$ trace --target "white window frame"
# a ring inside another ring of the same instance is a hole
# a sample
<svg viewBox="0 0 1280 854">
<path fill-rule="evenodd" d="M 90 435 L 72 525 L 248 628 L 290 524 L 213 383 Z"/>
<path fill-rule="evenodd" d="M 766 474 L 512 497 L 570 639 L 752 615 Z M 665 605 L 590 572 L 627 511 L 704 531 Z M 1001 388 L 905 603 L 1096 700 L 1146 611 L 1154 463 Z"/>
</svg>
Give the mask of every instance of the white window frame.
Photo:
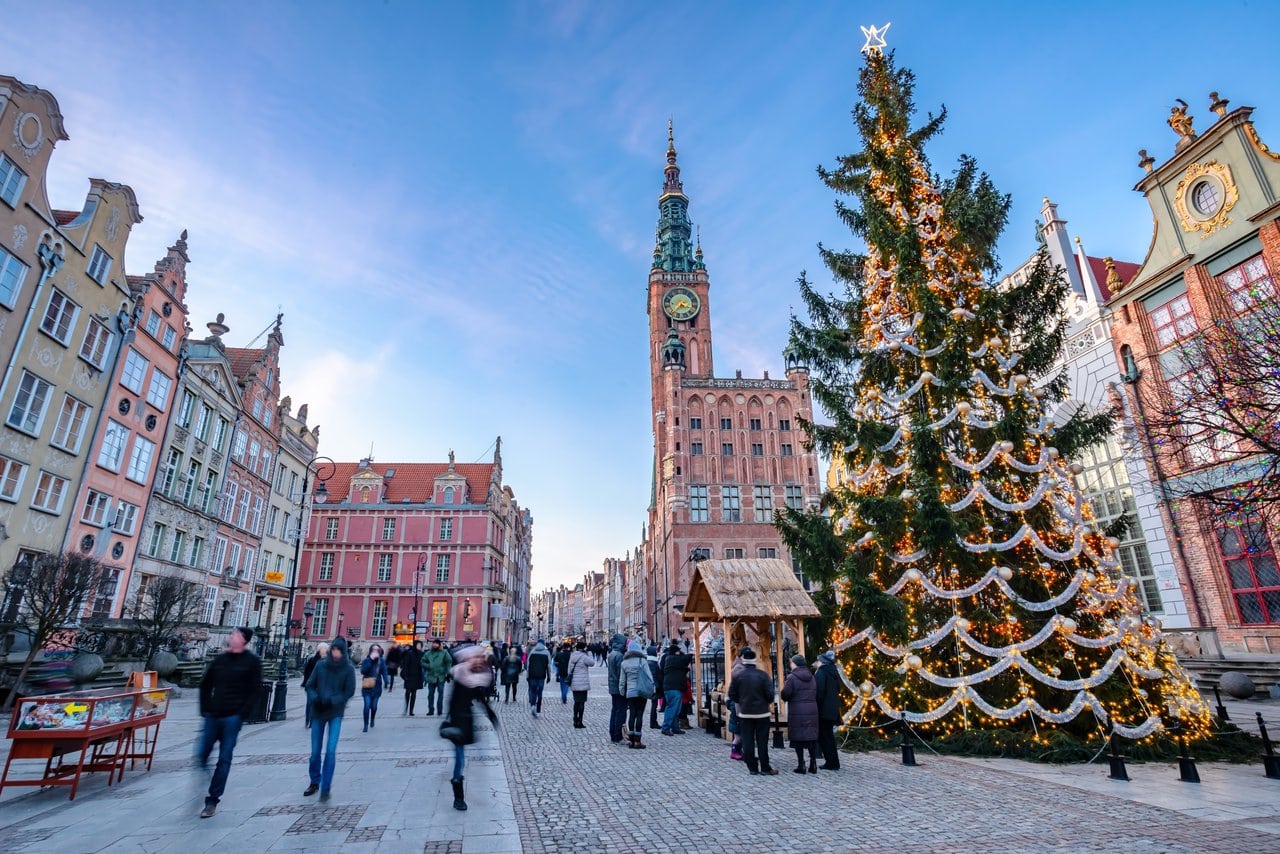
<svg viewBox="0 0 1280 854">
<path fill-rule="evenodd" d="M 333 552 L 321 552 L 318 568 L 317 579 L 323 581 L 327 581 L 332 580 L 334 567 L 336 560 L 336 554 Z"/>
<path fill-rule="evenodd" d="M 4 154 L 0 154 L 0 199 L 14 209 L 18 208 L 18 200 L 25 185 L 28 176 L 13 159 Z"/>
<path fill-rule="evenodd" d="M 16 502 L 20 493 L 25 474 L 28 466 L 20 462 L 6 457 L 0 457 L 0 498 L 7 501 Z"/>
<path fill-rule="evenodd" d="M 29 266 L 12 253 L 5 246 L 0 246 L 0 304 L 10 308 L 14 306 L 21 291 Z"/>
<path fill-rule="evenodd" d="M 145 325 L 146 332 L 154 338 L 158 338 L 161 322 L 161 318 L 159 313 L 153 309 L 150 309 L 148 315 Z"/>
<path fill-rule="evenodd" d="M 388 600 L 375 600 L 371 620 L 371 637 L 378 638 L 382 638 L 386 636 L 388 620 L 389 604 Z"/>
<path fill-rule="evenodd" d="M 126 426 L 112 419 L 108 419 L 96 464 L 100 467 L 118 473 L 121 469 L 130 432 Z"/>
<path fill-rule="evenodd" d="M 134 441 L 126 474 L 126 478 L 135 482 L 142 484 L 148 483 L 150 478 L 150 467 L 156 447 L 156 443 L 139 435 L 134 437 Z"/>
<path fill-rule="evenodd" d="M 120 500 L 116 510 L 114 532 L 122 536 L 133 536 L 141 510 L 140 506 Z"/>
<path fill-rule="evenodd" d="M 7 418 L 8 425 L 20 431 L 35 435 L 40 433 L 53 385 L 35 374 L 24 370 L 20 382 L 13 404 Z"/>
<path fill-rule="evenodd" d="M 229 577 L 236 577 L 239 570 L 239 566 L 242 548 L 242 544 L 233 541 L 229 543 L 225 568 Z"/>
<path fill-rule="evenodd" d="M 386 583 L 391 581 L 393 565 L 393 555 L 389 554 L 380 554 L 378 557 L 377 582 Z"/>
<path fill-rule="evenodd" d="M 438 554 L 436 562 L 436 583 L 441 584 L 445 584 L 449 582 L 449 575 L 451 567 L 451 555 L 447 554 Z"/>
<path fill-rule="evenodd" d="M 120 384 L 136 394 L 142 393 L 146 372 L 149 365 L 149 361 L 134 349 L 130 347 L 127 352 L 124 365 L 121 371 Z"/>
<path fill-rule="evenodd" d="M 211 563 L 209 570 L 215 574 L 222 575 L 223 571 L 228 542 L 227 538 L 220 536 L 215 537 L 213 553 L 211 555 Z"/>
<path fill-rule="evenodd" d="M 383 518 L 382 533 L 381 539 L 384 541 L 394 541 L 396 525 L 396 518 Z"/>
<path fill-rule="evenodd" d="M 169 547 L 169 560 L 174 563 L 182 564 L 186 545 L 186 540 L 187 532 L 180 529 L 175 529 L 174 534 Z"/>
<path fill-rule="evenodd" d="M 95 319 L 91 318 L 88 324 L 79 353 L 79 357 L 100 371 L 104 369 L 114 335 L 106 325 Z"/>
<path fill-rule="evenodd" d="M 67 479 L 43 470 L 39 472 L 31 506 L 32 508 L 57 515 L 61 513 L 62 507 L 65 500 L 68 483 Z M 49 503 L 52 498 L 54 503 Z"/>
<path fill-rule="evenodd" d="M 167 350 L 172 352 L 177 339 L 177 333 L 173 326 L 165 324 L 163 335 L 162 345 Z"/>
<path fill-rule="evenodd" d="M 166 411 L 169 392 L 172 387 L 172 379 L 158 369 L 153 370 L 146 397 L 147 402 L 161 412 Z"/>
<path fill-rule="evenodd" d="M 212 623 L 214 613 L 216 606 L 219 588 L 215 585 L 206 586 L 206 593 L 204 605 L 203 622 L 207 624 Z"/>
<path fill-rule="evenodd" d="M 163 546 L 167 530 L 167 526 L 163 523 L 159 522 L 155 522 L 150 533 L 147 554 L 151 557 L 160 558 L 163 552 Z"/>
<path fill-rule="evenodd" d="M 100 245 L 95 244 L 86 272 L 92 279 L 101 285 L 105 284 L 110 273 L 113 259 Z"/>
<path fill-rule="evenodd" d="M 86 495 L 86 499 L 82 511 L 81 522 L 101 528 L 105 526 L 111 510 L 112 496 L 90 488 Z"/>
<path fill-rule="evenodd" d="M 56 287 L 51 289 L 49 300 L 39 326 L 40 330 L 65 346 L 69 342 L 81 307 L 72 299 Z"/>
<path fill-rule="evenodd" d="M 448 542 L 452 541 L 453 527 L 453 519 L 446 518 L 441 520 L 440 525 L 438 538 L 440 542 Z"/>
<path fill-rule="evenodd" d="M 65 394 L 54 429 L 50 444 L 74 454 L 78 453 L 88 424 L 91 407 L 69 394 Z"/>
</svg>

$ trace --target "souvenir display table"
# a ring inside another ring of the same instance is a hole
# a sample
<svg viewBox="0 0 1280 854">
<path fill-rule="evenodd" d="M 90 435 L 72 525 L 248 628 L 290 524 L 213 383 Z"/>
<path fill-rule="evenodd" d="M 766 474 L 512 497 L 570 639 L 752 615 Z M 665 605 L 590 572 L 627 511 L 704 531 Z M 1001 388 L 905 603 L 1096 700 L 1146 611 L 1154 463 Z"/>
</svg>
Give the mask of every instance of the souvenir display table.
<svg viewBox="0 0 1280 854">
<path fill-rule="evenodd" d="M 0 792 L 6 786 L 70 786 L 70 799 L 74 799 L 83 772 L 108 771 L 108 785 L 123 777 L 126 761 L 145 760 L 149 770 L 160 725 L 167 713 L 170 689 L 127 687 L 65 692 L 46 696 L 23 697 L 15 705 L 7 733 L 12 743 L 0 782 Z M 38 778 L 9 779 L 14 760 L 44 760 L 43 774 Z"/>
</svg>

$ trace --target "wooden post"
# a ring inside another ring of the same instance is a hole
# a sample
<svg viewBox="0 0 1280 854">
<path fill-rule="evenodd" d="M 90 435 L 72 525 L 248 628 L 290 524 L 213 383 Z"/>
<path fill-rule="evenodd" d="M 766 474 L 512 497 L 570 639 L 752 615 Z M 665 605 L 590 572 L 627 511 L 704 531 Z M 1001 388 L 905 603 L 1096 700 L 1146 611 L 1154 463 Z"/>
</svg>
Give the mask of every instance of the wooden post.
<svg viewBox="0 0 1280 854">
<path fill-rule="evenodd" d="M 799 653 L 805 656 L 807 662 L 806 644 L 804 630 L 804 620 L 802 617 L 797 619 L 796 629 L 798 637 L 798 641 Z"/>
<path fill-rule="evenodd" d="M 702 677 L 700 665 L 700 638 L 699 621 L 696 615 L 693 619 L 694 647 L 694 675 L 691 681 L 695 710 L 695 726 L 706 723 L 702 720 Z"/>
<path fill-rule="evenodd" d="M 728 696 L 728 690 L 731 678 L 735 650 L 731 621 L 726 617 L 722 617 L 722 627 L 724 634 L 724 654 L 725 658 L 724 671 L 724 686 L 726 701 Z M 728 728 L 728 716 L 726 715 L 724 734 L 726 740 L 732 741 L 733 735 Z"/>
</svg>

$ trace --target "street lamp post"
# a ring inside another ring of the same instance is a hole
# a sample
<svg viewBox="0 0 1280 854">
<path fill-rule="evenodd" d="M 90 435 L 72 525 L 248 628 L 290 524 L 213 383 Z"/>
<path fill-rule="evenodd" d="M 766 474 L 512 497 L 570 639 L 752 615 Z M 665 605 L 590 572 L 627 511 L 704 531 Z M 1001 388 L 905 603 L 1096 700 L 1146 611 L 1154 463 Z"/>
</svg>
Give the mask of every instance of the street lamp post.
<svg viewBox="0 0 1280 854">
<path fill-rule="evenodd" d="M 327 500 L 326 480 L 336 471 L 336 463 L 328 457 L 318 456 L 312 458 L 307 464 L 301 493 L 297 496 L 298 516 L 298 527 L 286 611 L 290 621 L 296 592 L 300 560 L 300 550 L 304 532 L 305 509 L 311 474 L 316 473 L 318 481 L 314 497 L 314 502 L 322 504 Z M 288 644 L 286 635 L 286 643 L 282 644 L 279 662 L 278 676 L 275 687 L 270 721 L 286 720 L 287 715 L 287 652 Z M 307 602 L 307 609 L 312 606 Z"/>
<path fill-rule="evenodd" d="M 425 553 L 420 558 L 415 574 L 415 612 L 413 631 L 413 637 L 416 642 L 418 633 L 417 626 L 417 621 L 422 619 L 422 594 L 425 583 L 426 564 L 427 558 Z"/>
<path fill-rule="evenodd" d="M 543 618 L 543 613 L 540 609 L 536 614 L 537 618 L 537 624 L 539 638 L 543 636 L 542 624 Z"/>
</svg>

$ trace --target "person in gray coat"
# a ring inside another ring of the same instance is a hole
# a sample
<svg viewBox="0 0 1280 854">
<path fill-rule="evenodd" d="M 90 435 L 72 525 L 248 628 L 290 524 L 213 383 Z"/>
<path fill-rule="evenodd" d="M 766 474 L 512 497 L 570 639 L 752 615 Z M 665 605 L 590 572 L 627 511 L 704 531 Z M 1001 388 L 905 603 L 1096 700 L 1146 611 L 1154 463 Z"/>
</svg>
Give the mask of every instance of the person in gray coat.
<svg viewBox="0 0 1280 854">
<path fill-rule="evenodd" d="M 816 760 L 819 725 L 819 712 L 817 700 L 817 681 L 802 655 L 795 655 L 791 660 L 793 667 L 786 679 L 781 692 L 781 699 L 787 703 L 787 720 L 791 745 L 797 756 L 798 764 L 794 773 L 805 774 L 804 753 L 807 748 L 809 755 L 808 772 L 816 774 L 818 770 Z"/>
<path fill-rule="evenodd" d="M 628 729 L 628 747 L 635 749 L 643 749 L 647 746 L 641 741 L 645 705 L 655 692 L 655 685 L 646 655 L 639 642 L 634 639 L 629 645 L 620 667 L 619 689 L 627 701 L 629 714 Z"/>
<path fill-rule="evenodd" d="M 583 641 L 578 641 L 568 663 L 567 679 L 573 694 L 573 728 L 585 728 L 584 718 L 585 706 L 590 685 L 590 669 L 595 663 L 594 656 L 587 651 L 587 644 Z"/>
<path fill-rule="evenodd" d="M 623 727 L 628 713 L 628 703 L 625 694 L 619 689 L 620 677 L 626 643 L 624 635 L 615 632 L 610 641 L 609 652 L 606 661 L 609 691 L 611 703 L 609 726 L 609 734 L 611 742 L 616 744 L 623 742 Z"/>
</svg>

